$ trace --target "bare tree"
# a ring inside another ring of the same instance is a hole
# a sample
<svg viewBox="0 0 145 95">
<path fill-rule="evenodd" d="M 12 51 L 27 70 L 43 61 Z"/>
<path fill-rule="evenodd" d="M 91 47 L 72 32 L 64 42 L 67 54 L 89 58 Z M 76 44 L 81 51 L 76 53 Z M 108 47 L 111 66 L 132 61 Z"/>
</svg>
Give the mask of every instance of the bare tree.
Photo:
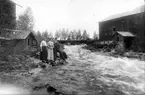
<svg viewBox="0 0 145 95">
<path fill-rule="evenodd" d="M 70 35 L 70 40 L 74 40 L 75 39 L 74 35 L 74 31 L 71 31 L 69 35 Z"/>
<path fill-rule="evenodd" d="M 76 40 L 77 38 L 77 31 L 75 30 L 73 30 L 73 39 Z"/>
<path fill-rule="evenodd" d="M 32 11 L 30 7 L 28 7 L 24 12 L 23 14 L 19 15 L 17 22 L 17 29 L 22 30 L 31 30 L 29 31 L 33 30 L 34 24 L 34 19 L 32 13 Z"/>
<path fill-rule="evenodd" d="M 64 29 L 64 27 L 60 32 L 59 30 L 59 35 L 61 40 L 67 40 L 69 36 L 69 31 Z"/>
<path fill-rule="evenodd" d="M 54 37 L 55 35 L 56 40 L 57 39 L 61 36 L 60 35 L 59 31 L 56 31 Z"/>
<path fill-rule="evenodd" d="M 49 34 L 48 32 L 48 37 L 51 38 L 53 38 L 52 32 L 50 32 Z"/>
<path fill-rule="evenodd" d="M 65 40 L 66 36 L 65 29 L 63 28 L 61 32 L 61 36 L 62 40 Z"/>
<path fill-rule="evenodd" d="M 94 40 L 98 40 L 98 36 L 96 32 L 97 31 L 94 31 L 93 38 Z"/>
<path fill-rule="evenodd" d="M 81 36 L 81 31 L 79 29 L 77 33 L 77 38 L 75 39 L 80 40 L 82 35 Z"/>
<path fill-rule="evenodd" d="M 89 37 L 89 35 L 88 35 L 86 30 L 85 29 L 82 35 L 83 40 L 87 40 Z"/>
<path fill-rule="evenodd" d="M 40 31 L 37 31 L 36 35 L 35 36 L 39 44 L 41 44 L 39 43 L 43 40 L 42 33 L 41 35 Z"/>
<path fill-rule="evenodd" d="M 48 35 L 48 31 L 46 29 L 42 34 L 43 39 L 44 38 L 48 38 L 49 36 Z"/>
</svg>

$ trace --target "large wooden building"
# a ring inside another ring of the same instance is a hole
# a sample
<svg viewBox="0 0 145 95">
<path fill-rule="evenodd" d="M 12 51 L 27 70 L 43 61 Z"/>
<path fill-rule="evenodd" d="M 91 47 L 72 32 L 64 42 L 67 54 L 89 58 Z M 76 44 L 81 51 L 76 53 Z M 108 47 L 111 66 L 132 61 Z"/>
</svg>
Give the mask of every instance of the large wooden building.
<svg viewBox="0 0 145 95">
<path fill-rule="evenodd" d="M 145 6 L 144 5 L 139 7 L 138 7 L 135 9 L 131 11 L 127 11 L 127 12 L 111 16 L 99 22 L 99 40 L 102 41 L 110 41 L 114 40 L 114 38 L 119 42 L 123 43 L 123 46 L 127 48 L 131 48 L 139 50 L 139 49 L 143 50 L 145 47 L 145 32 L 144 28 L 145 28 L 144 20 L 145 22 L 144 15 Z M 117 38 L 116 36 L 117 33 Z"/>
</svg>

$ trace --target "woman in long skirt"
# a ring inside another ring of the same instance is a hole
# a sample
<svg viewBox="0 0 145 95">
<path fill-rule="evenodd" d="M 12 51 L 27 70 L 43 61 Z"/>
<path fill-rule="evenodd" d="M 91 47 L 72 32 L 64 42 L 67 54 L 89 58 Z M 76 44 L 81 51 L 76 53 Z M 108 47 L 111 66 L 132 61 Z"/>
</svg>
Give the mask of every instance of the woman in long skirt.
<svg viewBox="0 0 145 95">
<path fill-rule="evenodd" d="M 48 53 L 47 60 L 50 61 L 54 61 L 54 54 L 53 50 L 54 46 L 54 43 L 51 39 L 47 44 L 47 49 Z"/>
<path fill-rule="evenodd" d="M 45 40 L 43 40 L 40 45 L 40 51 L 41 49 L 40 54 L 40 60 L 42 60 L 42 62 L 47 62 L 47 54 L 48 56 L 47 51 L 47 44 Z"/>
</svg>

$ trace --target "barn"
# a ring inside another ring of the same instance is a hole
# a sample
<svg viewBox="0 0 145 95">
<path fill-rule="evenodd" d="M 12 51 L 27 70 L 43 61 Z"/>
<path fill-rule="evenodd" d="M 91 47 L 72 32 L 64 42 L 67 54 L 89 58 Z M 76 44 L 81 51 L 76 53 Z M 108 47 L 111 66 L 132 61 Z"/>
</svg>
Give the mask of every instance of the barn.
<svg viewBox="0 0 145 95">
<path fill-rule="evenodd" d="M 143 5 L 138 7 L 133 10 L 129 11 L 119 14 L 113 15 L 99 22 L 99 40 L 102 41 L 114 41 L 114 40 L 118 43 L 122 43 L 123 48 L 127 49 L 140 50 L 144 51 L 145 43 L 145 34 L 144 25 L 145 27 L 144 20 L 145 20 L 144 15 L 145 5 Z"/>
</svg>

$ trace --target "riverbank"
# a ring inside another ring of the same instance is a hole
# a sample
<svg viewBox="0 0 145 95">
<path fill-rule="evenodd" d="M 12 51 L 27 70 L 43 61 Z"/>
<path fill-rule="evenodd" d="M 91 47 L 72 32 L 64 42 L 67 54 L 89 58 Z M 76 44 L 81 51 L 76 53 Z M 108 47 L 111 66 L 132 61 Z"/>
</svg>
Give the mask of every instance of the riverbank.
<svg viewBox="0 0 145 95">
<path fill-rule="evenodd" d="M 119 53 L 121 52 L 117 52 L 113 49 L 109 48 L 97 48 L 97 46 L 93 45 L 86 45 L 82 48 L 89 50 L 93 52 L 99 52 L 103 54 L 108 56 L 119 57 L 125 57 L 129 58 L 136 59 L 143 61 L 145 61 L 145 53 L 140 52 L 136 52 L 130 51 L 123 52 Z"/>
</svg>

